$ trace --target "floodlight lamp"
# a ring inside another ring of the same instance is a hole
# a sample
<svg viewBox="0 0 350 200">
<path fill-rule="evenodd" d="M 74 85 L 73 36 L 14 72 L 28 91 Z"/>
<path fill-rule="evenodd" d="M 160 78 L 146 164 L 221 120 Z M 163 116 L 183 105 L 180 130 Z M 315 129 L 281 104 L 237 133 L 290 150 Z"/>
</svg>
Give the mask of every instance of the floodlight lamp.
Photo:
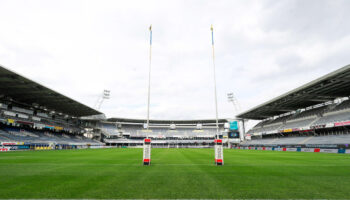
<svg viewBox="0 0 350 200">
<path fill-rule="evenodd" d="M 110 97 L 110 90 L 104 90 L 103 93 L 103 99 L 109 99 Z"/>
<path fill-rule="evenodd" d="M 228 93 L 227 96 L 228 97 L 228 101 L 234 101 L 234 94 L 232 93 Z"/>
</svg>

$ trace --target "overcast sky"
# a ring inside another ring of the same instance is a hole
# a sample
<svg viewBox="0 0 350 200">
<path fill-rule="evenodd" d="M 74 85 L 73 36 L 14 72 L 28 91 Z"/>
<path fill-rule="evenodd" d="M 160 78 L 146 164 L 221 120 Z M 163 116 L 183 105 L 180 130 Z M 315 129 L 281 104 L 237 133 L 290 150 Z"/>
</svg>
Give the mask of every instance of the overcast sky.
<svg viewBox="0 0 350 200">
<path fill-rule="evenodd" d="M 271 1 L 231 0 L 196 1 L 184 0 L 168 1 L 164 0 L 156 1 L 61 1 L 32 1 L 0 0 L 0 64 L 48 87 L 92 107 L 104 89 L 111 89 L 111 99 L 104 102 L 101 109 L 108 117 L 146 118 L 149 42 L 148 26 L 153 23 L 153 58 L 151 88 L 151 118 L 160 119 L 194 119 L 215 118 L 214 90 L 212 68 L 210 24 L 214 25 L 217 77 L 218 106 L 220 118 L 235 116 L 232 104 L 227 101 L 226 93 L 233 91 L 244 111 L 292 89 L 346 65 L 350 63 L 350 1 L 330 0 Z"/>
</svg>

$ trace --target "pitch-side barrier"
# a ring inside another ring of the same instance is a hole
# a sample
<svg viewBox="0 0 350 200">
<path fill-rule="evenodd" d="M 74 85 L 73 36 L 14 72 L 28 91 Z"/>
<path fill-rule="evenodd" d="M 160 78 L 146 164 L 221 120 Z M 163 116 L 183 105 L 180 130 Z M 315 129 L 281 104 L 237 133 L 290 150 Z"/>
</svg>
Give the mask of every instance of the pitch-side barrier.
<svg viewBox="0 0 350 200">
<path fill-rule="evenodd" d="M 253 150 L 272 151 L 280 151 L 299 152 L 305 152 L 324 153 L 345 153 L 350 154 L 350 149 L 346 149 L 340 148 L 340 149 L 322 148 L 304 148 L 298 147 L 294 148 L 282 147 L 233 147 L 233 149 L 240 149 Z"/>
</svg>

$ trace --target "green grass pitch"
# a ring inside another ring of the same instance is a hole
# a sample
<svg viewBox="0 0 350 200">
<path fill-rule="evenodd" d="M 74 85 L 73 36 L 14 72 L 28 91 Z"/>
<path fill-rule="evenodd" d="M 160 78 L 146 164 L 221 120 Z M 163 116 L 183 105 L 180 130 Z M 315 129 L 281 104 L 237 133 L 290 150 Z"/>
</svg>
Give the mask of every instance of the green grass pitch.
<svg viewBox="0 0 350 200">
<path fill-rule="evenodd" d="M 270 198 L 277 199 L 286 198 L 301 199 L 316 198 L 320 199 L 333 198 L 350 199 L 350 155 L 294 152 L 282 152 L 247 150 L 224 150 L 225 166 L 214 166 L 213 149 L 152 149 L 152 166 L 142 166 L 142 149 L 87 149 L 85 150 L 35 151 L 0 153 L 0 198 L 102 198 L 106 199 L 111 198 L 205 198 L 209 199 L 226 198 Z"/>
</svg>

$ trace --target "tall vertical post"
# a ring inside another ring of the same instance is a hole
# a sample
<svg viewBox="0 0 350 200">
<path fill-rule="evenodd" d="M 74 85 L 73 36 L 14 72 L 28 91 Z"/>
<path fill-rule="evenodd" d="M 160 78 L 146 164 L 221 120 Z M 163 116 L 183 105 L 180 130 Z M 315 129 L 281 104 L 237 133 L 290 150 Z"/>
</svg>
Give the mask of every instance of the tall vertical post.
<svg viewBox="0 0 350 200">
<path fill-rule="evenodd" d="M 150 34 L 150 40 L 149 57 L 149 68 L 148 85 L 148 95 L 147 112 L 147 130 L 149 130 L 149 117 L 150 101 L 150 92 L 151 86 L 150 88 L 151 80 L 151 72 L 152 56 L 152 26 L 151 24 L 149 28 Z"/>
<path fill-rule="evenodd" d="M 213 66 L 214 85 L 215 106 L 216 112 L 216 134 L 218 137 L 219 133 L 218 116 L 218 114 L 217 98 L 216 79 L 216 72 L 215 59 L 214 42 L 213 25 L 211 25 L 212 46 L 212 50 Z M 215 164 L 218 165 L 223 165 L 223 148 L 222 139 L 216 138 L 214 142 L 215 144 L 214 148 L 215 152 Z"/>
<path fill-rule="evenodd" d="M 150 40 L 149 59 L 149 67 L 148 86 L 148 93 L 147 112 L 147 134 L 145 140 L 144 138 L 143 153 L 143 165 L 150 165 L 151 159 L 151 140 L 152 139 L 148 138 L 149 122 L 149 117 L 150 101 L 151 77 L 152 51 L 152 26 L 151 24 L 149 28 L 150 34 Z"/>
<path fill-rule="evenodd" d="M 214 91 L 215 101 L 216 117 L 216 124 L 217 136 L 219 133 L 218 116 L 218 110 L 217 101 L 217 97 L 216 80 L 216 73 L 215 58 L 214 43 L 213 26 L 214 25 L 211 25 L 211 29 L 212 43 L 212 51 L 213 67 L 214 84 Z"/>
</svg>

